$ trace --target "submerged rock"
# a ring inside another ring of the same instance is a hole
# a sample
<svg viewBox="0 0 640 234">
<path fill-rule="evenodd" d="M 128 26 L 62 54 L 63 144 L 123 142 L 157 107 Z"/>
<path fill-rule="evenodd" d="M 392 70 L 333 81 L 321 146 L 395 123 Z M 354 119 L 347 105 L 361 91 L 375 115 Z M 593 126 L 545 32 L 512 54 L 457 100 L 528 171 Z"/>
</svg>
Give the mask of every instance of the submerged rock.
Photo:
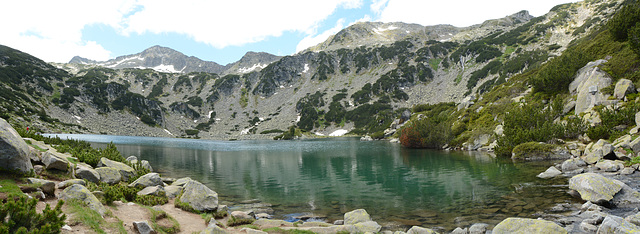
<svg viewBox="0 0 640 234">
<path fill-rule="evenodd" d="M 492 234 L 523 233 L 544 233 L 548 234 L 557 233 L 567 233 L 567 230 L 555 223 L 550 221 L 533 219 L 521 218 L 507 218 L 494 227 Z"/>
</svg>

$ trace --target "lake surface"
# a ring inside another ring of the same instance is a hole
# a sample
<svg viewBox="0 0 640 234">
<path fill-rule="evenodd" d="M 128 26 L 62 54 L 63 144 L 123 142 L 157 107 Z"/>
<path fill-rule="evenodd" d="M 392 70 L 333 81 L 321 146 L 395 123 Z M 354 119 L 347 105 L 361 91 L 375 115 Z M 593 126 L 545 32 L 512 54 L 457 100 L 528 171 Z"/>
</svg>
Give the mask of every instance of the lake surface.
<svg viewBox="0 0 640 234">
<path fill-rule="evenodd" d="M 62 138 L 70 138 L 89 141 L 96 147 L 103 147 L 109 142 L 113 142 L 125 157 L 133 155 L 149 161 L 155 170 L 167 177 L 190 177 L 204 183 L 219 194 L 221 203 L 234 206 L 245 200 L 253 199 L 272 204 L 275 218 L 289 218 L 290 214 L 310 212 L 316 215 L 328 217 L 329 221 L 342 218 L 343 213 L 359 208 L 364 208 L 371 214 L 373 219 L 390 229 L 416 225 L 441 228 L 449 231 L 459 226 L 463 227 L 478 222 L 495 224 L 507 217 L 534 217 L 534 213 L 545 210 L 560 202 L 575 202 L 566 192 L 566 179 L 548 181 L 539 179 L 534 176 L 545 170 L 551 163 L 515 163 L 508 160 L 495 159 L 485 154 L 409 149 L 385 141 L 363 142 L 356 138 L 340 138 L 287 141 L 258 140 L 254 141 L 221 141 L 98 135 L 76 135 L 58 134 Z"/>
</svg>

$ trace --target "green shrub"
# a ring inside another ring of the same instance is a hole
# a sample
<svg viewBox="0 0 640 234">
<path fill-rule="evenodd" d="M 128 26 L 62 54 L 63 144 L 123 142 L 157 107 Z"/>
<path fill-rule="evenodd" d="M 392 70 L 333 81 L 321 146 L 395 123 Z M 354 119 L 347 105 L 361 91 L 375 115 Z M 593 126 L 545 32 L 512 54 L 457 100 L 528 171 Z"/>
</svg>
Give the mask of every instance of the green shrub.
<svg viewBox="0 0 640 234">
<path fill-rule="evenodd" d="M 232 216 L 230 216 L 230 218 L 227 222 L 227 226 L 228 226 L 232 227 L 237 226 L 249 224 L 251 224 L 256 220 L 252 219 L 236 218 Z"/>
<path fill-rule="evenodd" d="M 63 214 L 61 209 L 63 201 L 59 200 L 55 208 L 51 209 L 48 203 L 42 213 L 37 213 L 36 208 L 37 200 L 23 197 L 16 199 L 12 196 L 10 196 L 5 203 L 0 205 L 0 233 L 60 233 L 62 227 L 65 223 L 66 215 Z"/>
<path fill-rule="evenodd" d="M 629 42 L 633 51 L 638 55 L 640 56 L 640 23 L 637 24 L 629 30 L 628 36 Z"/>
<path fill-rule="evenodd" d="M 512 150 L 513 156 L 512 158 L 515 159 L 526 160 L 528 156 L 533 155 L 537 158 L 542 159 L 548 158 L 552 154 L 556 147 L 555 145 L 536 142 L 526 142 L 528 143 L 519 144 Z"/>
<path fill-rule="evenodd" d="M 165 196 L 144 195 L 143 195 L 140 195 L 136 197 L 135 202 L 139 204 L 141 204 L 147 206 L 163 205 L 167 203 L 168 203 L 168 198 Z"/>
<path fill-rule="evenodd" d="M 269 129 L 271 130 L 266 130 L 259 133 L 262 134 L 266 134 L 277 133 L 281 133 L 285 132 L 283 130 L 275 129 Z"/>
<path fill-rule="evenodd" d="M 626 41 L 628 37 L 628 33 L 630 29 L 634 27 L 640 20 L 640 8 L 638 3 L 633 3 L 625 6 L 621 9 L 607 22 L 607 26 L 614 38 L 619 41 Z"/>
</svg>

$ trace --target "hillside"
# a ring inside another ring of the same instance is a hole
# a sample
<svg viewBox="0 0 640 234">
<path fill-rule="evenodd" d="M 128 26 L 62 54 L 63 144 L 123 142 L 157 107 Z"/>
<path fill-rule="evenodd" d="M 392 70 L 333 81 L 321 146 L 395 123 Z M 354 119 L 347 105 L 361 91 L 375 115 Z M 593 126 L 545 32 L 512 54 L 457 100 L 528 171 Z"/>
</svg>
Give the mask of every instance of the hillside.
<svg viewBox="0 0 640 234">
<path fill-rule="evenodd" d="M 249 53 L 242 59 L 225 67 L 184 55 L 168 48 L 153 47 L 139 54 L 124 56 L 102 63 L 76 58 L 69 64 L 55 64 L 69 72 L 58 69 L 26 54 L 6 47 L 2 48 L 2 94 L 13 93 L 1 99 L 3 117 L 20 126 L 32 126 L 47 132 L 73 132 L 147 136 L 190 137 L 221 139 L 244 138 L 271 138 L 293 126 L 310 134 L 327 135 L 341 129 L 360 135 L 368 134 L 381 135 L 404 112 L 419 104 L 460 103 L 461 108 L 482 104 L 487 109 L 492 109 L 487 101 L 507 86 L 518 85 L 508 96 L 518 96 L 526 91 L 528 85 L 521 74 L 529 74 L 565 52 L 585 37 L 593 35 L 619 7 L 621 2 L 602 0 L 560 5 L 541 17 L 532 18 L 526 11 L 466 28 L 456 28 L 449 26 L 425 26 L 396 23 L 362 23 L 350 26 L 317 46 L 291 56 L 279 57 L 261 53 Z M 461 139 L 455 145 L 473 141 L 478 131 Z M 482 133 L 498 124 L 495 120 L 487 121 Z M 174 73 L 161 73 L 159 67 L 168 68 Z M 475 129 L 467 125 L 462 133 Z M 201 65 L 211 70 L 198 70 Z M 138 69 L 134 67 L 154 68 L 158 69 Z"/>
</svg>

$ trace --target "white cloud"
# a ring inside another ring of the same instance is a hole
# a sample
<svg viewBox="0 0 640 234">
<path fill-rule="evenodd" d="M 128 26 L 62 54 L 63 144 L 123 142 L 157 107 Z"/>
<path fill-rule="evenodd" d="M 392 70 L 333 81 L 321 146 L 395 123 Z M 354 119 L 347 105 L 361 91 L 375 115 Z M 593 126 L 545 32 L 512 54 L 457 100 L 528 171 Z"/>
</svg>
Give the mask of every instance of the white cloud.
<svg viewBox="0 0 640 234">
<path fill-rule="evenodd" d="M 562 0 L 539 0 L 535 1 L 491 0 L 480 1 L 458 0 L 449 0 L 445 1 L 437 0 L 425 0 L 421 1 L 405 0 L 375 0 L 371 7 L 374 12 L 379 9 L 380 14 L 377 20 L 385 22 L 397 22 L 416 23 L 424 25 L 449 24 L 460 27 L 468 26 L 481 23 L 485 20 L 500 18 L 517 12 L 521 10 L 529 10 L 530 14 L 537 16 L 547 13 L 553 6 L 564 3 L 576 1 Z"/>
<path fill-rule="evenodd" d="M 332 35 L 336 34 L 337 33 L 345 27 L 344 25 L 345 19 L 343 18 L 339 19 L 334 27 L 319 34 L 315 35 L 309 35 L 303 39 L 299 42 L 296 48 L 296 52 L 299 52 L 312 46 L 314 46 L 326 40 Z"/>
<path fill-rule="evenodd" d="M 0 36 L 0 43 L 29 53 L 46 61 L 67 62 L 74 54 L 96 60 L 104 60 L 110 57 L 110 53 L 100 45 L 83 39 L 82 30 L 87 26 L 99 24 L 111 27 L 123 35 L 154 33 L 152 34 L 175 33 L 186 35 L 194 40 L 219 48 L 230 46 L 238 46 L 263 40 L 269 37 L 277 37 L 286 32 L 301 32 L 308 35 L 316 32 L 318 25 L 334 12 L 338 8 L 351 9 L 363 7 L 363 0 L 324 0 L 320 1 L 274 0 L 269 1 L 255 0 L 236 0 L 232 1 L 196 0 L 175 1 L 163 0 L 75 0 L 65 1 L 35 0 L 3 1 L 3 14 L 0 14 L 0 22 L 3 22 L 3 32 Z"/>
</svg>

